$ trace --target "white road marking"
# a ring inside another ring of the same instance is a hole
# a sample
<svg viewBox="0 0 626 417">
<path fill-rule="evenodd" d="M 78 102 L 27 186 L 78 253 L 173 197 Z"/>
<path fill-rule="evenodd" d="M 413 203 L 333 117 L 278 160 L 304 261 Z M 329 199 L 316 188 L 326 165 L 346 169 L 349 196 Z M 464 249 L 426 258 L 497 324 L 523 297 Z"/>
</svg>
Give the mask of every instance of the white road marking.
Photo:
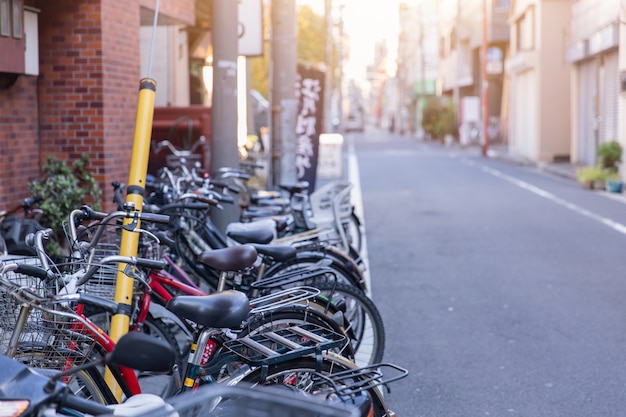
<svg viewBox="0 0 626 417">
<path fill-rule="evenodd" d="M 369 270 L 369 264 L 367 247 L 364 212 L 362 198 L 362 192 L 360 182 L 360 174 L 359 167 L 354 145 L 354 138 L 350 135 L 348 142 L 347 162 L 348 166 L 348 180 L 353 186 L 351 193 L 351 198 L 354 205 L 355 214 L 358 216 L 361 221 L 362 245 L 360 252 L 359 251 L 365 265 L 365 270 L 363 273 L 367 288 L 367 294 L 371 297 L 371 276 Z"/>
<path fill-rule="evenodd" d="M 564 207 L 570 210 L 607 226 L 618 232 L 626 235 L 626 225 L 614 221 L 608 218 L 599 215 L 561 198 L 545 190 L 511 176 L 507 175 L 502 172 L 474 162 L 467 159 L 462 159 L 462 161 L 468 165 L 477 166 L 483 171 L 491 175 L 504 180 Z"/>
</svg>

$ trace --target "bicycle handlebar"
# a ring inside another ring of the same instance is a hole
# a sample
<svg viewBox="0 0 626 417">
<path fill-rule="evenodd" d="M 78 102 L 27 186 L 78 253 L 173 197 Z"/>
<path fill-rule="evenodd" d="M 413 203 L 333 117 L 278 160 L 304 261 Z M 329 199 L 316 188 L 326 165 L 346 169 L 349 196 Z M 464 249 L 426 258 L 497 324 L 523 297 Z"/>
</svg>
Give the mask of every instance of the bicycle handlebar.
<svg viewBox="0 0 626 417">
<path fill-rule="evenodd" d="M 78 286 L 85 284 L 99 269 L 102 264 L 124 263 L 150 269 L 164 269 L 167 265 L 166 261 L 159 260 L 155 260 L 144 258 L 140 258 L 117 255 L 113 255 L 102 258 L 97 264 L 91 265 L 85 274 L 80 278 L 76 284 Z"/>
<path fill-rule="evenodd" d="M 167 148 L 174 156 L 179 157 L 187 157 L 194 153 L 199 147 L 207 144 L 206 138 L 203 134 L 188 150 L 177 149 L 169 140 L 163 140 L 157 143 L 155 149 L 157 152 L 163 148 Z"/>
</svg>

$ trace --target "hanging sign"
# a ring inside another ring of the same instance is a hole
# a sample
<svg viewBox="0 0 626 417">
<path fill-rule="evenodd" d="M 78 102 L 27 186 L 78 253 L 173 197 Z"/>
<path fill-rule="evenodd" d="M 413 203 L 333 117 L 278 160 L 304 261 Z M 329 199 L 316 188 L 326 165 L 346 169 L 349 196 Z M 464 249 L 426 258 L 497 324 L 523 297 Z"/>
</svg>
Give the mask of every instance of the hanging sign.
<svg viewBox="0 0 626 417">
<path fill-rule="evenodd" d="M 296 122 L 296 172 L 298 181 L 307 181 L 309 185 L 309 193 L 315 190 L 316 175 L 319 147 L 319 138 L 321 133 L 324 113 L 324 86 L 325 72 L 298 65 L 296 84 L 296 98 L 298 102 L 298 108 Z"/>
</svg>

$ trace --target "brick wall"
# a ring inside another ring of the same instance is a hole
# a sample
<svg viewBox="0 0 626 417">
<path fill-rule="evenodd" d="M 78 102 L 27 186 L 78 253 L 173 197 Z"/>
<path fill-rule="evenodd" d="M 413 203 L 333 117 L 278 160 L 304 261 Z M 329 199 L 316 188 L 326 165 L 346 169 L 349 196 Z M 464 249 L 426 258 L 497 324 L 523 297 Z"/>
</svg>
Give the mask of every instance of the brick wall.
<svg viewBox="0 0 626 417">
<path fill-rule="evenodd" d="M 39 176 L 38 144 L 37 123 L 38 114 L 37 107 L 37 77 L 21 75 L 12 87 L 0 91 L 0 210 L 11 208 L 30 194 L 28 190 L 28 183 Z"/>
</svg>

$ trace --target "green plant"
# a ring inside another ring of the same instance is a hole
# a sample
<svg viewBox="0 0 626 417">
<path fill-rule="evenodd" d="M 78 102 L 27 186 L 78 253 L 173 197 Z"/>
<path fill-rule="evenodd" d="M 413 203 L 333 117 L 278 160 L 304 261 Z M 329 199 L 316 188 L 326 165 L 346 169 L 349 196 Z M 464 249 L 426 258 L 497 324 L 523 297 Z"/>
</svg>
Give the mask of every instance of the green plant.
<svg viewBox="0 0 626 417">
<path fill-rule="evenodd" d="M 611 172 L 617 172 L 617 165 L 622 162 L 622 154 L 623 150 L 621 144 L 616 141 L 610 141 L 602 143 L 598 146 L 597 151 L 598 162 L 601 166 L 603 168 Z"/>
<path fill-rule="evenodd" d="M 457 135 L 457 126 L 453 104 L 451 103 L 444 103 L 439 97 L 431 97 L 426 101 L 423 112 L 422 125 L 425 133 L 429 134 L 432 138 L 441 140 L 448 134 Z"/>
<path fill-rule="evenodd" d="M 606 173 L 601 166 L 584 166 L 579 168 L 576 173 L 578 181 L 582 184 L 591 185 L 596 182 L 603 182 L 605 179 Z"/>
<path fill-rule="evenodd" d="M 622 179 L 620 174 L 616 172 L 608 172 L 606 173 L 605 174 L 605 181 L 621 181 Z"/>
<path fill-rule="evenodd" d="M 97 182 L 87 168 L 89 157 L 85 153 L 70 166 L 64 161 L 60 160 L 53 156 L 48 157 L 43 168 L 43 178 L 30 182 L 29 187 L 32 193 L 42 197 L 39 207 L 43 212 L 42 223 L 53 230 L 54 236 L 53 240 L 47 247 L 51 255 L 61 255 L 66 242 L 63 225 L 71 211 L 86 203 L 91 204 L 96 210 L 100 210 L 101 198 L 102 194 Z"/>
</svg>

